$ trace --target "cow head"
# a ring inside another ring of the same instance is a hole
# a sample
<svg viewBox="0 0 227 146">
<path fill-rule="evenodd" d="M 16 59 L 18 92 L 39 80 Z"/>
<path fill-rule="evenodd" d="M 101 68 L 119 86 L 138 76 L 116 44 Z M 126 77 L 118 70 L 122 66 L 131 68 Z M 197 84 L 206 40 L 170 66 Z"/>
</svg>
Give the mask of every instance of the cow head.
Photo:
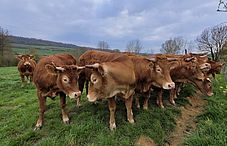
<svg viewBox="0 0 227 146">
<path fill-rule="evenodd" d="M 195 57 L 191 57 L 185 56 L 187 57 L 183 57 L 182 63 L 183 65 L 181 71 L 182 71 L 182 75 L 189 80 L 204 80 L 205 76 L 204 78 L 204 74 L 200 67 L 200 65 L 197 58 Z"/>
<path fill-rule="evenodd" d="M 170 76 L 170 70 L 175 67 L 178 63 L 177 64 L 176 59 L 166 58 L 149 58 L 149 59 L 151 62 L 150 66 L 151 68 L 151 75 L 153 79 L 153 85 L 160 87 L 164 89 L 171 89 L 175 88 L 175 84 L 172 80 Z"/>
<path fill-rule="evenodd" d="M 23 68 L 24 72 L 32 72 L 32 65 L 31 60 L 33 60 L 34 56 L 32 55 L 27 55 L 29 54 L 25 55 L 17 55 L 17 57 L 16 57 L 19 61 L 18 65 L 19 63 L 22 68 Z"/>
<path fill-rule="evenodd" d="M 210 78 L 206 78 L 203 80 L 195 80 L 191 83 L 194 84 L 204 95 L 211 96 L 213 95 L 212 88 L 212 84 Z"/>
<path fill-rule="evenodd" d="M 211 69 L 211 64 L 209 63 L 209 59 L 207 55 L 203 53 L 201 54 L 194 54 L 190 53 L 190 55 L 196 57 L 197 60 L 200 68 L 202 71 L 206 73 L 207 72 Z"/>
<path fill-rule="evenodd" d="M 221 62 L 217 61 L 213 61 L 209 60 L 209 62 L 211 65 L 211 69 L 213 73 L 220 74 L 221 71 L 225 64 Z"/>
<path fill-rule="evenodd" d="M 126 96 L 127 96 L 131 95 L 134 91 L 130 90 L 135 82 L 135 75 L 131 68 L 123 63 L 110 62 L 108 63 L 96 63 L 92 65 L 86 65 L 86 68 L 88 68 L 91 70 L 89 86 L 88 91 L 88 96 L 87 94 L 88 101 L 93 102 L 99 99 L 109 98 L 114 96 L 117 94 L 122 94 Z"/>
<path fill-rule="evenodd" d="M 102 65 L 98 63 L 96 63 L 92 65 L 85 65 L 86 69 L 89 69 L 90 73 L 90 80 L 89 84 L 88 93 L 87 95 L 88 101 L 92 102 L 96 101 L 96 100 L 101 98 L 105 98 L 105 94 L 103 93 L 106 91 L 104 91 L 106 87 L 105 86 L 105 85 L 107 81 L 106 76 L 105 78 L 105 74 L 106 74 Z"/>
<path fill-rule="evenodd" d="M 79 75 L 80 73 L 85 67 L 79 67 L 75 65 L 71 65 L 57 66 L 53 63 L 51 64 L 47 64 L 46 63 L 45 68 L 49 73 L 57 76 L 57 81 L 56 81 L 58 88 L 62 91 L 72 99 L 73 99 L 81 95 L 81 92 L 79 91 L 78 82 Z"/>
</svg>

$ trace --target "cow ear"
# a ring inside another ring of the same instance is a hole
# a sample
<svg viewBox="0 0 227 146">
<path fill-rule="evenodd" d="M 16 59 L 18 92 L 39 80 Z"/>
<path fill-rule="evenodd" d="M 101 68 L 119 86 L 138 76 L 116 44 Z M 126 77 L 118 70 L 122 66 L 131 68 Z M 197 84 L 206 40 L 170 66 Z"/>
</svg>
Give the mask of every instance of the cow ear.
<svg viewBox="0 0 227 146">
<path fill-rule="evenodd" d="M 34 56 L 33 55 L 29 55 L 29 59 L 34 59 Z"/>
<path fill-rule="evenodd" d="M 153 62 L 149 62 L 148 66 L 149 64 L 149 68 L 153 68 L 154 67 L 154 63 Z"/>
<path fill-rule="evenodd" d="M 53 74 L 57 74 L 64 71 L 65 69 L 61 67 L 58 67 L 52 64 L 47 64 L 46 63 L 45 68 L 49 73 Z"/>
<path fill-rule="evenodd" d="M 104 70 L 101 64 L 97 63 L 96 63 L 92 65 L 85 65 L 86 68 L 90 68 L 91 69 L 96 70 L 102 75 L 100 76 L 104 76 Z"/>
<path fill-rule="evenodd" d="M 15 57 L 19 60 L 22 60 L 22 55 L 18 55 Z"/>
<path fill-rule="evenodd" d="M 170 69 L 173 69 L 177 67 L 179 63 L 176 61 L 172 61 L 170 62 L 169 63 Z"/>
<path fill-rule="evenodd" d="M 80 74 L 85 68 L 85 66 L 81 66 L 81 67 L 76 66 L 78 74 Z"/>
<path fill-rule="evenodd" d="M 106 75 L 105 74 L 103 67 L 101 65 L 98 67 L 98 71 L 101 75 L 102 76 Z"/>
<path fill-rule="evenodd" d="M 48 64 L 47 65 L 46 63 L 45 68 L 48 72 L 48 73 L 53 74 L 57 74 L 56 70 L 55 69 L 54 65 Z"/>
</svg>

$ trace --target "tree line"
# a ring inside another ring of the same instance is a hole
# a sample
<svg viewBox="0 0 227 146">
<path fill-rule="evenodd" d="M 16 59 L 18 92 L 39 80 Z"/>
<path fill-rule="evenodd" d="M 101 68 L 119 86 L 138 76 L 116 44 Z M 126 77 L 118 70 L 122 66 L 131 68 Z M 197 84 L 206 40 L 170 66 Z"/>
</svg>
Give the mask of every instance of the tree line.
<svg viewBox="0 0 227 146">
<path fill-rule="evenodd" d="M 204 29 L 200 35 L 195 39 L 195 42 L 189 41 L 189 42 L 182 37 L 174 37 L 169 39 L 162 43 L 160 50 L 161 53 L 167 54 L 182 54 L 190 52 L 194 49 L 196 48 L 200 51 L 210 54 L 212 60 L 220 60 L 221 56 L 227 55 L 227 26 L 225 25 L 218 25 L 213 27 Z M 10 44 L 10 36 L 7 30 L 0 27 L 0 66 L 6 66 L 15 65 L 16 63 L 15 57 L 13 53 L 12 52 Z M 139 39 L 135 39 L 130 41 L 126 44 L 125 51 L 128 52 L 139 54 L 144 48 L 143 43 Z M 118 49 L 110 50 L 110 46 L 107 42 L 102 40 L 98 42 L 97 47 L 96 49 L 108 51 L 112 51 L 119 52 L 121 51 Z M 24 41 L 23 37 L 19 37 L 23 41 Z M 149 54 L 153 52 L 152 49 L 151 49 Z M 54 42 L 48 41 L 47 40 L 48 44 L 49 42 L 53 43 Z M 37 40 L 39 39 L 34 39 Z"/>
</svg>

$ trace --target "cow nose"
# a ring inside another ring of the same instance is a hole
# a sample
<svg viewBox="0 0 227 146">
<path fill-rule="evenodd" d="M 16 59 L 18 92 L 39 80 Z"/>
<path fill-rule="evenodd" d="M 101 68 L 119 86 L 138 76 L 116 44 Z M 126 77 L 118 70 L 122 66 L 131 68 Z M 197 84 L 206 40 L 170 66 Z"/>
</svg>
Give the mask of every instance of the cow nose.
<svg viewBox="0 0 227 146">
<path fill-rule="evenodd" d="M 69 96 L 71 99 L 75 99 L 76 97 L 81 96 L 81 92 L 79 91 L 77 92 L 73 92 L 69 94 Z"/>
<path fill-rule="evenodd" d="M 79 91 L 77 92 L 75 92 L 75 97 L 78 96 L 76 97 L 81 96 L 81 92 Z"/>
<path fill-rule="evenodd" d="M 174 89 L 175 87 L 175 83 L 173 82 L 171 83 L 169 83 L 168 86 L 169 89 Z"/>
</svg>

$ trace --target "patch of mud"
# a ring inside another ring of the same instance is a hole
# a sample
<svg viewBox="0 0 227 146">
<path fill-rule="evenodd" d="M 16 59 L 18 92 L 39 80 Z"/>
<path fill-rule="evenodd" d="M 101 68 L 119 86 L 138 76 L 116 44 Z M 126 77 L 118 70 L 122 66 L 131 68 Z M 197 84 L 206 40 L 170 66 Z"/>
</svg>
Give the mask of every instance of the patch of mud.
<svg viewBox="0 0 227 146">
<path fill-rule="evenodd" d="M 201 98 L 201 95 L 197 94 L 192 97 L 187 97 L 190 103 L 185 106 L 179 107 L 181 110 L 181 117 L 176 120 L 176 127 L 173 133 L 171 133 L 165 144 L 165 146 L 182 146 L 183 141 L 185 137 L 186 136 L 194 131 L 196 127 L 196 122 L 195 118 L 200 115 L 203 111 L 204 107 L 207 103 L 207 101 Z"/>
<path fill-rule="evenodd" d="M 135 146 L 156 146 L 156 145 L 152 139 L 148 137 L 141 135 L 137 141 L 135 142 Z"/>
</svg>

